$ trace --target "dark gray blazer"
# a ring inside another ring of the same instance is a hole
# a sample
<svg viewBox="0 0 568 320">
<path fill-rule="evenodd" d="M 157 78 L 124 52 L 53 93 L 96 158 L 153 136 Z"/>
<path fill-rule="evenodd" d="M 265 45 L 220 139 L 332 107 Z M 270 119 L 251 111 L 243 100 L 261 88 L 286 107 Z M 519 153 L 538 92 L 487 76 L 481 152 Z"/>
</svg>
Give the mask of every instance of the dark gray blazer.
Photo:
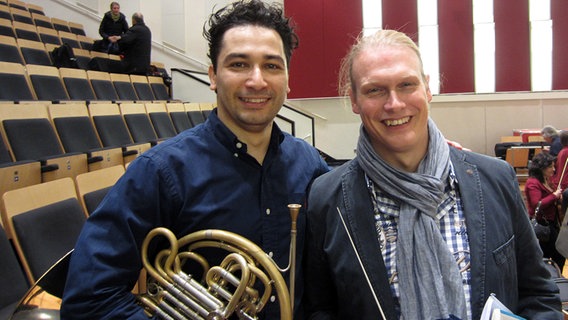
<svg viewBox="0 0 568 320">
<path fill-rule="evenodd" d="M 479 319 L 486 299 L 492 293 L 512 311 L 528 319 L 563 319 L 557 286 L 550 280 L 550 276 L 543 263 L 541 251 L 530 225 L 514 171 L 506 162 L 471 152 L 451 148 L 451 158 L 457 178 L 465 216 L 471 254 L 472 290 L 471 294 L 473 319 Z M 382 319 L 376 303 L 371 293 L 372 289 L 381 305 L 387 319 L 397 319 L 394 308 L 392 295 L 375 228 L 372 205 L 366 185 L 363 172 L 356 159 L 314 180 L 308 200 L 305 287 L 305 305 L 308 316 L 314 319 Z M 372 287 L 368 284 L 338 213 L 339 208 L 352 238 Z"/>
</svg>

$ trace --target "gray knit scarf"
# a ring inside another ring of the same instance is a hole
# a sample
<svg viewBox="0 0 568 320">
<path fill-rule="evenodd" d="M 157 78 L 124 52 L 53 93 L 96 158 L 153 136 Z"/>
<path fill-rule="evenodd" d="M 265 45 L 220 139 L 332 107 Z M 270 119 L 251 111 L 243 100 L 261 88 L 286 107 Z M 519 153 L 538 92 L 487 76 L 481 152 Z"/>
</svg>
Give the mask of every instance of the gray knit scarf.
<svg viewBox="0 0 568 320">
<path fill-rule="evenodd" d="M 377 155 L 373 148 L 366 132 L 361 125 L 357 149 L 360 165 L 369 178 L 400 205 L 400 214 L 398 226 L 397 253 L 397 265 L 402 319 L 467 319 L 466 305 L 462 281 L 456 262 L 443 239 L 436 220 L 437 209 L 443 195 L 450 168 L 449 147 L 445 139 L 432 120 L 428 119 L 429 143 L 426 155 L 419 165 L 417 172 L 406 172 L 393 168 Z"/>
</svg>

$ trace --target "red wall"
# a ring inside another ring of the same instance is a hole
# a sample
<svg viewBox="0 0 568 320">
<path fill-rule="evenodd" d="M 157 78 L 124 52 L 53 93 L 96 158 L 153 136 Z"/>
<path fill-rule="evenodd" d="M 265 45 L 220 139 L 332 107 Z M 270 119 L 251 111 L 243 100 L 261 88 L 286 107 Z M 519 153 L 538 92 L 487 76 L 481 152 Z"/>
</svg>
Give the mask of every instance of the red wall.
<svg viewBox="0 0 568 320">
<path fill-rule="evenodd" d="M 529 5 L 528 0 L 499 0 L 494 2 L 495 40 L 495 88 L 496 92 L 509 91 L 530 91 L 531 87 L 530 72 L 530 44 Z"/>
<path fill-rule="evenodd" d="M 388 0 L 382 0 L 382 29 L 391 29 L 403 32 L 410 37 L 418 44 L 418 23 L 417 0 L 400 0 L 396 1 Z"/>
<path fill-rule="evenodd" d="M 568 20 L 566 16 L 568 12 L 568 1 L 564 0 L 551 0 L 551 17 L 553 21 L 553 41 L 552 64 L 553 75 L 552 76 L 552 90 L 564 90 L 568 89 Z"/>
<path fill-rule="evenodd" d="M 440 93 L 463 93 L 475 91 L 474 68 L 473 11 L 472 5 L 471 1 L 438 0 L 439 50 L 440 80 Z"/>
<path fill-rule="evenodd" d="M 344 0 L 284 0 L 285 13 L 295 21 L 300 39 L 300 46 L 293 55 L 290 72 L 290 98 L 337 97 L 337 79 L 340 62 L 362 28 L 362 8 L 361 1 Z M 441 83 L 440 93 L 475 93 L 473 14 L 472 1 L 437 0 L 438 6 L 439 41 L 439 60 Z M 496 91 L 527 91 L 531 89 L 530 55 L 530 32 L 528 18 L 528 0 L 495 0 L 494 5 L 496 48 Z M 553 21 L 553 90 L 568 89 L 568 58 L 568 20 L 564 17 L 568 9 L 568 0 L 551 0 L 551 17 Z M 416 0 L 381 0 L 383 9 L 383 28 L 396 29 L 404 32 L 417 41 L 417 23 Z"/>
<path fill-rule="evenodd" d="M 344 0 L 285 0 L 285 15 L 290 16 L 297 26 L 297 30 L 300 40 L 299 48 L 293 52 L 290 69 L 290 85 L 291 91 L 287 97 L 294 98 L 332 97 L 338 96 L 337 87 L 338 71 L 341 60 L 362 29 L 362 6 L 360 1 Z"/>
</svg>

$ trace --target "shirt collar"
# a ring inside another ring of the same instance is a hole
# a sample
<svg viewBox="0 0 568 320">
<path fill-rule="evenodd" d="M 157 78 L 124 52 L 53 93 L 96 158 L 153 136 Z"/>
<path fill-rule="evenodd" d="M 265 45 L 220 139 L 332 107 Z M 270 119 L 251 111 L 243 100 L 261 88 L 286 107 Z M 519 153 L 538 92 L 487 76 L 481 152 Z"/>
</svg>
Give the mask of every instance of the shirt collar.
<svg viewBox="0 0 568 320">
<path fill-rule="evenodd" d="M 238 138 L 219 118 L 217 114 L 217 107 L 210 114 L 204 125 L 215 136 L 218 141 L 232 153 L 241 154 L 247 154 L 247 147 L 246 143 L 242 142 Z M 279 150 L 279 146 L 284 140 L 284 135 L 283 133 L 275 122 L 273 123 L 269 146 L 267 154 L 270 154 Z"/>
</svg>

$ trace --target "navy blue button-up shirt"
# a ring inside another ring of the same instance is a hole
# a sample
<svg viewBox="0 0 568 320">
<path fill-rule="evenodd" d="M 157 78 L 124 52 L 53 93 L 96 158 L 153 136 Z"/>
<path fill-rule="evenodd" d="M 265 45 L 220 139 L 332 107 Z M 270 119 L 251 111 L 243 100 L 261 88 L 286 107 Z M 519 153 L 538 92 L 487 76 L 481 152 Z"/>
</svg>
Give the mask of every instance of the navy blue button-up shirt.
<svg viewBox="0 0 568 320">
<path fill-rule="evenodd" d="M 272 256 L 278 266 L 285 267 L 288 263 L 291 219 L 287 205 L 291 203 L 305 204 L 307 190 L 313 179 L 329 169 L 315 149 L 303 141 L 283 132 L 274 124 L 270 144 L 262 165 L 247 153 L 246 145 L 221 123 L 214 111 L 205 123 L 157 145 L 132 162 L 123 176 L 109 192 L 98 208 L 87 220 L 72 256 L 61 312 L 62 318 L 77 319 L 140 318 L 144 315 L 130 291 L 136 281 L 141 268 L 140 255 L 141 243 L 151 229 L 161 226 L 171 229 L 179 239 L 192 232 L 205 229 L 220 229 L 235 232 L 251 240 Z M 304 239 L 305 205 L 301 210 L 298 220 L 297 296 L 301 295 L 301 258 Z M 267 305 L 265 318 L 278 318 L 278 303 L 276 301 Z M 205 255 L 209 259 L 216 260 L 220 257 Z"/>
</svg>

